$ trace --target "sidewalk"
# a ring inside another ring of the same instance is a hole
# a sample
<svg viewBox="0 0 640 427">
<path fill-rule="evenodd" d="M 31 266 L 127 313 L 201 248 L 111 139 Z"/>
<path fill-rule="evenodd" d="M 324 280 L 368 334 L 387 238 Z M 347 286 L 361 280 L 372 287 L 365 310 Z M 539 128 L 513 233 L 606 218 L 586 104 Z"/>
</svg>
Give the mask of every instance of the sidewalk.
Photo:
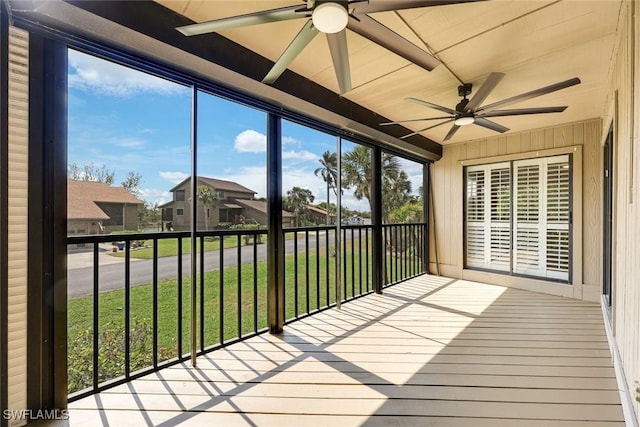
<svg viewBox="0 0 640 427">
<path fill-rule="evenodd" d="M 93 250 L 91 246 L 86 248 L 77 248 L 69 249 L 67 259 L 67 269 L 76 269 L 88 267 L 93 267 Z M 98 252 L 99 265 L 124 263 L 124 257 L 118 257 L 109 255 L 112 251 L 113 246 L 109 243 L 104 243 L 99 245 L 99 254 Z M 138 261 L 140 260 L 132 258 L 131 261 Z"/>
</svg>

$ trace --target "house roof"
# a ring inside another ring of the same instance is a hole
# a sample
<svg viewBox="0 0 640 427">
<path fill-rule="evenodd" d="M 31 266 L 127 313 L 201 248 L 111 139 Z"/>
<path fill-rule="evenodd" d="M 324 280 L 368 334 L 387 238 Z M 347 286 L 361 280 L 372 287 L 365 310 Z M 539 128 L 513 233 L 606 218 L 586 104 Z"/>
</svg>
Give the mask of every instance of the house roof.
<svg viewBox="0 0 640 427">
<path fill-rule="evenodd" d="M 202 183 L 212 187 L 220 191 L 238 192 L 243 193 L 251 194 L 252 197 L 256 192 L 235 182 L 231 181 L 208 177 L 200 176 L 198 178 L 199 183 Z M 190 176 L 182 181 L 170 190 L 172 192 L 186 183 L 190 181 Z"/>
<path fill-rule="evenodd" d="M 265 214 L 267 213 L 267 202 L 262 200 L 252 200 L 238 199 L 234 201 L 239 205 L 248 208 L 253 209 Z M 284 210 L 283 209 L 282 214 L 283 218 L 295 218 L 295 214 Z"/>
<path fill-rule="evenodd" d="M 307 206 L 308 211 L 309 210 L 326 216 L 327 213 L 325 209 L 311 205 Z M 337 215 L 334 213 L 329 213 L 330 218 L 331 217 L 335 217 Z"/>
<path fill-rule="evenodd" d="M 113 187 L 103 183 L 87 181 L 80 181 L 67 179 L 67 213 L 68 219 L 86 219 L 99 220 L 108 219 L 109 217 L 95 202 L 113 203 L 134 204 L 136 205 L 144 203 L 122 187 Z"/>
</svg>

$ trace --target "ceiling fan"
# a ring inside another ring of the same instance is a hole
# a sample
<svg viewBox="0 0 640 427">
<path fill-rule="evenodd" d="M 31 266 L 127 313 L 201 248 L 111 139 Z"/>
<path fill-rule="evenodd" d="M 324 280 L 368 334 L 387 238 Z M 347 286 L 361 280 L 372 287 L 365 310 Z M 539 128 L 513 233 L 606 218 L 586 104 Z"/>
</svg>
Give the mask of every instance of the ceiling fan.
<svg viewBox="0 0 640 427">
<path fill-rule="evenodd" d="M 434 57 L 369 16 L 369 13 L 382 12 L 441 5 L 472 2 L 476 0 L 308 0 L 304 4 L 267 10 L 178 27 L 177 30 L 187 36 L 197 35 L 259 24 L 306 18 L 307 22 L 282 54 L 262 81 L 272 85 L 320 31 L 326 35 L 341 95 L 351 89 L 351 82 L 346 33 L 345 27 L 417 65 L 429 71 L 439 65 L 440 61 Z"/>
<path fill-rule="evenodd" d="M 557 83 L 499 101 L 486 105 L 481 105 L 505 75 L 495 72 L 490 74 L 481 87 L 471 99 L 466 99 L 472 90 L 472 83 L 466 83 L 458 87 L 458 95 L 464 98 L 453 109 L 411 97 L 405 99 L 412 102 L 446 113 L 446 116 L 380 123 L 382 126 L 428 120 L 445 120 L 442 122 L 400 137 L 403 139 L 442 125 L 453 122 L 453 125 L 445 137 L 444 141 L 450 140 L 461 126 L 473 124 L 490 129 L 497 132 L 504 133 L 510 129 L 487 119 L 491 117 L 496 117 L 563 112 L 568 106 L 527 108 L 499 110 L 499 108 L 530 99 L 573 86 L 582 83 L 578 77 Z"/>
</svg>

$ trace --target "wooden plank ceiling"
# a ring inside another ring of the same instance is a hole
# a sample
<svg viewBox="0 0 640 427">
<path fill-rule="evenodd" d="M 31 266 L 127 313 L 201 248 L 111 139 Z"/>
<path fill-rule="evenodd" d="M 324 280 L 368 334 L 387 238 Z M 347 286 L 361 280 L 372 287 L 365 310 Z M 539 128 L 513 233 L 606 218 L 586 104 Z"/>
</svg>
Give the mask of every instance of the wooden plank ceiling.
<svg viewBox="0 0 640 427">
<path fill-rule="evenodd" d="M 353 89 L 342 96 L 393 120 L 403 120 L 441 116 L 439 112 L 405 101 L 406 97 L 412 96 L 452 108 L 459 102 L 457 87 L 461 81 L 472 83 L 476 91 L 491 72 L 501 72 L 507 75 L 486 100 L 486 104 L 574 77 L 579 77 L 583 84 L 511 106 L 510 108 L 569 105 L 564 113 L 527 116 L 496 118 L 497 122 L 516 132 L 603 116 L 606 103 L 606 96 L 621 0 L 590 1 L 487 1 L 439 6 L 373 14 L 374 18 L 420 47 L 433 53 L 444 63 L 430 73 L 347 29 Z M 273 61 L 277 59 L 306 21 L 301 19 L 221 31 L 222 35 Z M 279 7 L 301 4 L 301 1 L 260 1 L 158 0 L 160 4 L 194 21 L 199 22 Z M 289 69 L 337 93 L 338 87 L 325 37 L 320 33 L 290 65 Z M 465 126 L 446 144 L 496 135 L 493 131 L 477 126 Z M 421 134 L 441 143 L 450 126 L 445 125 Z M 406 128 L 417 130 L 438 122 L 407 123 Z"/>
</svg>

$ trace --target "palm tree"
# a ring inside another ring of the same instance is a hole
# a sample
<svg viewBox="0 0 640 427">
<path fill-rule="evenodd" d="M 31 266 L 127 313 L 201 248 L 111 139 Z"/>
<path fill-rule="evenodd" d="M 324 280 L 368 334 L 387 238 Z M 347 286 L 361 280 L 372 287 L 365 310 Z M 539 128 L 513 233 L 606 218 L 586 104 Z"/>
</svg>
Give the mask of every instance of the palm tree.
<svg viewBox="0 0 640 427">
<path fill-rule="evenodd" d="M 365 197 L 369 203 L 371 210 L 371 205 L 372 165 L 371 160 L 372 154 L 370 148 L 359 145 L 344 154 L 342 168 L 344 176 L 343 186 L 346 188 L 353 188 L 356 199 L 360 200 Z M 382 169 L 383 185 L 387 185 L 400 175 L 400 164 L 398 160 L 394 155 L 384 152 L 382 155 Z"/>
<path fill-rule="evenodd" d="M 209 221 L 208 208 L 214 208 L 217 203 L 218 199 L 218 195 L 216 191 L 209 186 L 205 185 L 200 185 L 197 190 L 197 199 L 203 206 L 205 222 L 205 230 L 208 230 L 209 226 Z"/>
<path fill-rule="evenodd" d="M 350 151 L 345 153 L 342 164 L 342 168 L 344 176 L 343 185 L 347 188 L 353 188 L 356 199 L 361 200 L 363 197 L 367 199 L 371 210 L 372 176 L 372 156 L 371 149 L 364 146 L 359 145 Z M 404 175 L 405 179 L 407 174 L 400 170 L 400 164 L 397 158 L 391 154 L 384 152 L 382 154 L 382 183 L 385 188 L 393 187 L 392 183 L 397 179 Z M 389 282 L 388 274 L 386 264 L 382 262 L 382 274 L 385 284 Z"/>
<path fill-rule="evenodd" d="M 328 207 L 330 206 L 330 189 L 333 188 L 334 193 L 337 197 L 337 183 L 338 179 L 337 160 L 337 152 L 332 153 L 328 150 L 324 152 L 322 158 L 318 160 L 322 166 L 315 169 L 314 173 L 316 176 L 321 175 L 327 186 L 327 199 L 326 220 L 326 224 L 330 226 L 330 216 Z"/>
<path fill-rule="evenodd" d="M 298 187 L 293 187 L 292 189 L 287 191 L 286 208 L 296 215 L 296 225 L 300 226 L 301 219 L 305 217 L 307 206 L 312 203 L 315 198 L 310 190 Z"/>
</svg>

